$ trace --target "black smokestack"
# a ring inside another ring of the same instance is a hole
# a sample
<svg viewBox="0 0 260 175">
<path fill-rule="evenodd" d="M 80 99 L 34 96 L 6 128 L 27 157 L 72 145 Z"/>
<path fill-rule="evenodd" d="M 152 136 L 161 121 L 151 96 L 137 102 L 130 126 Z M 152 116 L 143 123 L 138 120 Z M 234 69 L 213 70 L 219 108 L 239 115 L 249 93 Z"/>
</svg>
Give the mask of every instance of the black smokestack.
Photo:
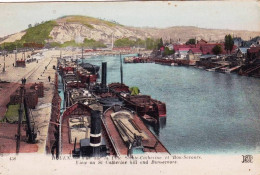
<svg viewBox="0 0 260 175">
<path fill-rule="evenodd" d="M 91 113 L 91 124 L 90 141 L 90 145 L 92 148 L 92 156 L 99 156 L 100 154 L 101 137 L 101 112 L 96 110 L 92 110 Z"/>
<path fill-rule="evenodd" d="M 102 88 L 105 88 L 106 87 L 107 75 L 107 63 L 106 62 L 102 62 L 102 75 L 101 84 Z"/>
<path fill-rule="evenodd" d="M 123 83 L 123 69 L 122 65 L 121 52 L 120 54 L 120 70 L 121 82 L 121 86 Z"/>
</svg>

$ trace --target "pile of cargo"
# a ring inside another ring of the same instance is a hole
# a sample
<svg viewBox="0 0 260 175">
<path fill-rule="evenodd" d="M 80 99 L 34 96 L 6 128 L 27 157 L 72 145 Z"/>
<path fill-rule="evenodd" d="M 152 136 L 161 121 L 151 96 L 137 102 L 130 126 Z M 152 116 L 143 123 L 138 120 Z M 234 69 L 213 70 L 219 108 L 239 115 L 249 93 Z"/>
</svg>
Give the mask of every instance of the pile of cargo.
<svg viewBox="0 0 260 175">
<path fill-rule="evenodd" d="M 38 102 L 38 97 L 40 98 L 44 96 L 44 87 L 43 83 L 35 83 L 29 87 L 25 87 L 25 99 L 29 108 L 34 109 L 36 106 Z M 19 104 L 21 103 L 20 90 L 21 89 L 17 89 L 10 97 L 10 101 L 9 104 L 12 105 Z"/>
<path fill-rule="evenodd" d="M 36 106 L 38 102 L 38 96 L 35 90 L 27 89 L 26 90 L 25 95 L 25 99 L 29 108 L 34 109 Z M 10 100 L 9 104 L 11 105 L 20 104 L 21 102 L 21 98 L 19 90 L 17 90 L 14 94 L 10 96 Z"/>
<path fill-rule="evenodd" d="M 38 97 L 40 98 L 44 97 L 44 87 L 43 82 L 39 82 L 41 83 L 36 84 L 38 83 L 33 84 L 33 85 L 29 88 L 32 89 L 36 90 Z"/>
</svg>

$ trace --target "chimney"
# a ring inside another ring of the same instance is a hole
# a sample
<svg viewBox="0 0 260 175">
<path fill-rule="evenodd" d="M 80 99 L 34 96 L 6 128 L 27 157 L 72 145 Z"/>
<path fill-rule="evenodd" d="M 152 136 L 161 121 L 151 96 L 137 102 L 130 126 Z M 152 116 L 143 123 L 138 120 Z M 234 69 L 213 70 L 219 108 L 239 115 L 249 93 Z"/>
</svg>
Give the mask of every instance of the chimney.
<svg viewBox="0 0 260 175">
<path fill-rule="evenodd" d="M 101 87 L 104 88 L 106 87 L 107 75 L 107 63 L 106 62 L 102 62 L 102 72 L 101 83 Z"/>
<path fill-rule="evenodd" d="M 100 156 L 100 152 L 101 138 L 101 112 L 96 110 L 92 110 L 91 113 L 91 124 L 90 141 L 90 145 L 92 148 L 92 156 L 96 157 Z"/>
</svg>

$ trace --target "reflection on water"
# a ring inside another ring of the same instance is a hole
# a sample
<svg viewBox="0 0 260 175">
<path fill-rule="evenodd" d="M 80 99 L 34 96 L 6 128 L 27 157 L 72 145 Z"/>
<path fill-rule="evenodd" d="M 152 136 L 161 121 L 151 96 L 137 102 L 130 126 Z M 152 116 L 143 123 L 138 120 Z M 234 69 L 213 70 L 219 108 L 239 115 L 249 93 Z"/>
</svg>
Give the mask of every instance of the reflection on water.
<svg viewBox="0 0 260 175">
<path fill-rule="evenodd" d="M 179 153 L 203 153 L 207 154 L 222 153 L 241 154 L 260 153 L 260 79 L 239 76 L 234 74 L 225 74 L 206 71 L 190 67 L 164 66 L 151 63 L 145 64 L 123 64 L 124 74 L 124 83 L 130 86 L 138 86 L 142 94 L 150 95 L 154 98 L 166 103 L 167 111 L 167 124 L 159 129 L 155 127 L 155 132 L 163 143 L 172 154 Z M 120 81 L 119 61 L 119 57 L 111 57 L 99 56 L 84 61 L 101 66 L 101 61 L 107 61 L 108 79 L 108 83 Z"/>
</svg>

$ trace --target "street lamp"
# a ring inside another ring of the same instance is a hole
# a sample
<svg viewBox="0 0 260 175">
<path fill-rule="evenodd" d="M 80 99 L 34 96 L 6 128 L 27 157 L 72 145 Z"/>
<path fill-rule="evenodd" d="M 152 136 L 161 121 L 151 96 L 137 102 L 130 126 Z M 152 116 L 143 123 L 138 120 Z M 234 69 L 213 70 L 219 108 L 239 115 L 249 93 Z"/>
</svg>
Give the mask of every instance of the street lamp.
<svg viewBox="0 0 260 175">
<path fill-rule="evenodd" d="M 3 49 L 4 59 L 4 63 L 3 72 L 5 72 L 5 58 L 6 54 L 5 49 L 5 44 L 4 47 L 4 51 Z"/>
</svg>

